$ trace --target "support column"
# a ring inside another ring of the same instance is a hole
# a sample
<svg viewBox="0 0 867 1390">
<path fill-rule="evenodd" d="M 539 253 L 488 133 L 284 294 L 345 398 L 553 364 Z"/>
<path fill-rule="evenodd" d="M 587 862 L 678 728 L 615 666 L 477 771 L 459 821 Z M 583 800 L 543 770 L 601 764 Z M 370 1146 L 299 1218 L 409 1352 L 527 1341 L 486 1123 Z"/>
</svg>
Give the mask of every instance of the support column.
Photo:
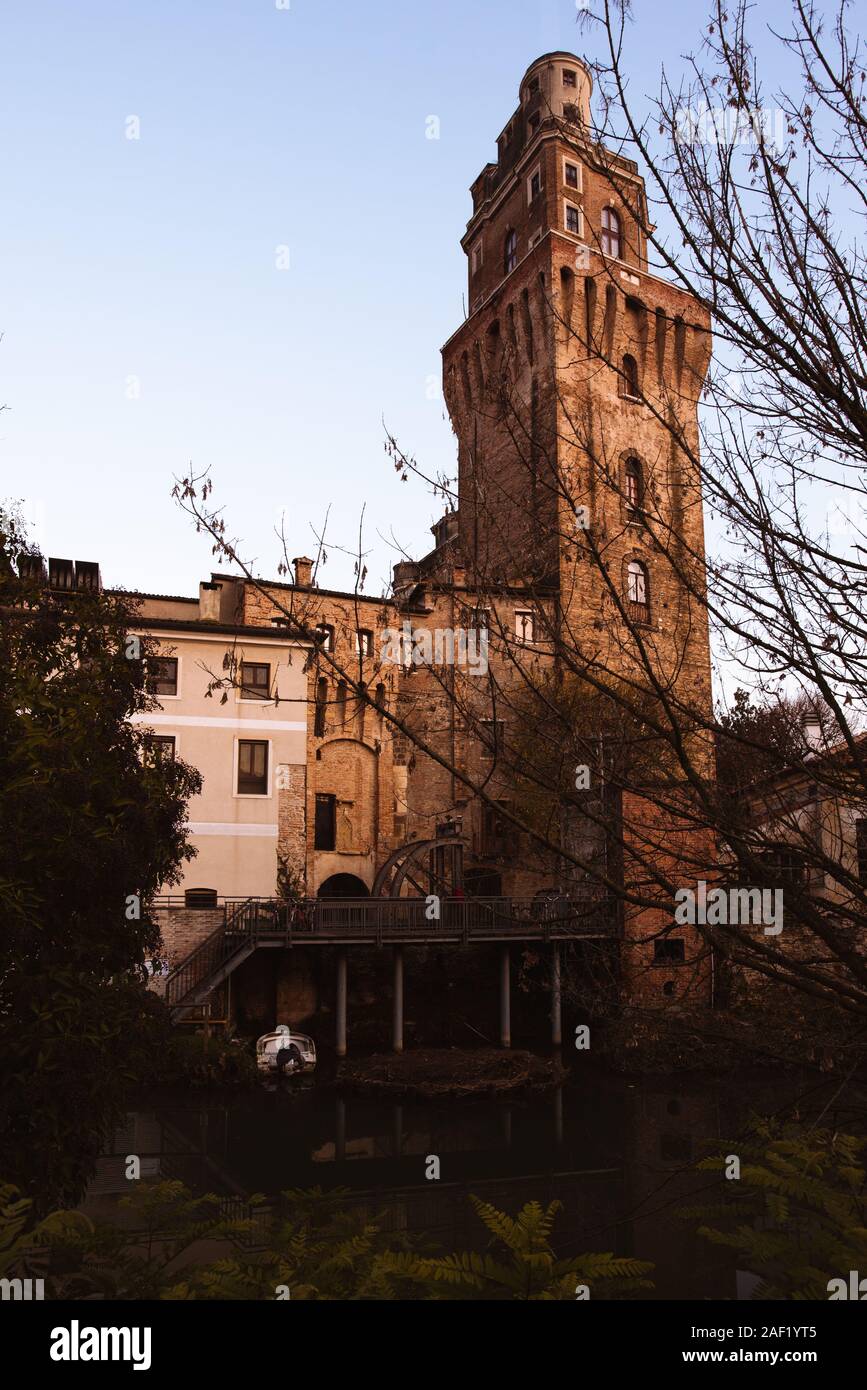
<svg viewBox="0 0 867 1390">
<path fill-rule="evenodd" d="M 346 1056 L 347 1048 L 347 953 L 345 948 L 339 948 L 337 956 L 336 1018 L 336 1055 L 341 1058 Z"/>
<path fill-rule="evenodd" d="M 561 984 L 561 963 L 559 946 L 556 942 L 552 944 L 551 1023 L 551 1039 L 553 1047 L 558 1048 L 562 1045 L 562 1007 Z"/>
<path fill-rule="evenodd" d="M 404 1045 L 403 1031 L 404 1021 L 404 966 L 403 947 L 399 945 L 394 945 L 393 954 L 393 1052 L 402 1053 Z"/>
<path fill-rule="evenodd" d="M 500 946 L 500 1043 L 503 1048 L 511 1048 L 510 1004 L 510 949 L 507 943 Z"/>
</svg>

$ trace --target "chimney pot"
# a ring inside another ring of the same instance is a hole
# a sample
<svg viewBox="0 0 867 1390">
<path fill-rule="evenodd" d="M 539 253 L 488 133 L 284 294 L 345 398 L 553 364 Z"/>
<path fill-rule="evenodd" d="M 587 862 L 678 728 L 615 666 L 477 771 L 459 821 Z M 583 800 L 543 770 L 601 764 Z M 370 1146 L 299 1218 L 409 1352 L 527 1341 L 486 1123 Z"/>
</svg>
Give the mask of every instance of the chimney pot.
<svg viewBox="0 0 867 1390">
<path fill-rule="evenodd" d="M 312 578 L 312 574 L 313 560 L 308 557 L 295 557 L 292 562 L 294 569 L 296 587 L 306 588 L 311 586 Z"/>
</svg>

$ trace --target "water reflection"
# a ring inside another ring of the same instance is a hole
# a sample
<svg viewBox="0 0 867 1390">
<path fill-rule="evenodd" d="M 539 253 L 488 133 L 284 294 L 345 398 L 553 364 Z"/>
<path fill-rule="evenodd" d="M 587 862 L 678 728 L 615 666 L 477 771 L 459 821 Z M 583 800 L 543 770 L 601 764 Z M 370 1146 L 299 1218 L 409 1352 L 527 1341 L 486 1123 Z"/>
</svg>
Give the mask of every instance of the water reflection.
<svg viewBox="0 0 867 1390">
<path fill-rule="evenodd" d="M 351 1188 L 351 1200 L 383 1213 L 386 1225 L 428 1235 L 446 1249 L 482 1247 L 485 1237 L 468 1199 L 470 1192 L 512 1212 L 528 1200 L 563 1203 L 554 1241 L 562 1254 L 586 1250 L 612 1250 L 655 1262 L 656 1297 L 737 1297 L 734 1270 L 722 1255 L 697 1238 L 676 1212 L 707 1185 L 707 1177 L 690 1170 L 702 1141 L 730 1135 L 735 1117 L 712 1086 L 677 1091 L 669 1084 L 635 1084 L 609 1077 L 588 1085 L 571 1083 L 550 1094 L 525 1100 L 388 1103 L 317 1086 L 300 1091 L 290 1086 L 201 1103 L 184 1094 L 155 1094 L 112 1134 L 83 1206 L 89 1213 L 117 1220 L 117 1198 L 129 1194 L 125 1157 L 136 1153 L 142 1160 L 142 1176 L 180 1179 L 194 1190 L 242 1200 L 255 1191 L 273 1197 L 286 1187 L 339 1186 Z M 440 1159 L 440 1180 L 426 1179 L 426 1159 L 433 1154 Z"/>
</svg>

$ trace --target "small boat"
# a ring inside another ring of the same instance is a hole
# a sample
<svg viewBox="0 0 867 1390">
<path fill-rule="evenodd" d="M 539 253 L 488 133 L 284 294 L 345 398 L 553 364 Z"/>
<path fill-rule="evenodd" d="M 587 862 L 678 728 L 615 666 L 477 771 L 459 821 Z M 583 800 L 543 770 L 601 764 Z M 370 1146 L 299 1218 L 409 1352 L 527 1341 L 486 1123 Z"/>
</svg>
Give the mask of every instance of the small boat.
<svg viewBox="0 0 867 1390">
<path fill-rule="evenodd" d="M 288 1025 L 278 1024 L 274 1030 L 259 1037 L 256 1046 L 257 1067 L 262 1073 L 292 1074 L 316 1067 L 316 1051 L 314 1041 L 307 1035 L 292 1031 Z"/>
</svg>

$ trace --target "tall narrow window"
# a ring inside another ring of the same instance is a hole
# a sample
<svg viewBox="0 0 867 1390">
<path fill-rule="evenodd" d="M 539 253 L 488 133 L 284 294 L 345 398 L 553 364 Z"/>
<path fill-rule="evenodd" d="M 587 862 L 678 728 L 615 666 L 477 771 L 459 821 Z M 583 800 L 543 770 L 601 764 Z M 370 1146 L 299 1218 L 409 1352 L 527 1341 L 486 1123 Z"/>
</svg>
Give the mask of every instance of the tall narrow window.
<svg viewBox="0 0 867 1390">
<path fill-rule="evenodd" d="M 565 210 L 565 222 L 566 230 L 571 233 L 577 235 L 581 235 L 581 217 L 580 210 L 574 205 L 567 203 Z"/>
<path fill-rule="evenodd" d="M 503 720 L 481 720 L 479 730 L 481 746 L 481 757 L 486 760 L 495 760 L 498 751 L 502 749 L 504 740 L 505 724 Z"/>
<path fill-rule="evenodd" d="M 337 685 L 336 701 L 337 711 L 337 721 L 339 726 L 344 727 L 346 720 L 347 682 L 340 680 Z"/>
<path fill-rule="evenodd" d="M 357 654 L 363 657 L 368 657 L 373 655 L 373 634 L 371 630 L 362 629 L 358 629 L 356 635 L 356 650 Z"/>
<path fill-rule="evenodd" d="M 321 649 L 329 652 L 333 651 L 334 641 L 334 629 L 330 625 L 322 624 L 318 624 L 314 629 L 314 638 L 317 644 Z"/>
<path fill-rule="evenodd" d="M 625 488 L 627 507 L 630 516 L 634 516 L 641 511 L 643 504 L 643 486 L 642 467 L 640 462 L 635 456 L 626 460 L 625 471 Z"/>
<path fill-rule="evenodd" d="M 601 234 L 600 243 L 603 254 L 615 258 L 621 258 L 621 225 L 619 216 L 614 209 L 606 207 L 602 210 L 601 219 Z"/>
<path fill-rule="evenodd" d="M 314 846 L 315 850 L 334 851 L 336 842 L 336 799 L 334 795 L 317 793 L 315 806 Z"/>
<path fill-rule="evenodd" d="M 515 630 L 517 641 L 523 644 L 531 644 L 534 640 L 534 613 L 530 610 L 515 610 Z"/>
<path fill-rule="evenodd" d="M 624 395 L 630 397 L 639 397 L 640 393 L 639 386 L 637 361 L 631 354 L 623 355 L 622 364 L 621 386 Z"/>
<path fill-rule="evenodd" d="M 238 746 L 238 771 L 237 792 L 242 795 L 267 795 L 268 787 L 268 745 L 267 741 L 249 740 L 240 740 Z"/>
<path fill-rule="evenodd" d="M 509 274 L 515 267 L 517 263 L 517 234 L 514 229 L 510 229 L 507 233 L 504 246 L 504 273 Z"/>
<path fill-rule="evenodd" d="M 631 559 L 627 566 L 627 599 L 629 610 L 629 615 L 634 622 L 645 623 L 649 620 L 649 587 L 647 569 L 641 561 Z"/>
<path fill-rule="evenodd" d="M 314 720 L 314 737 L 324 737 L 326 730 L 326 717 L 328 693 L 328 683 L 323 677 L 317 681 L 316 690 Z"/>
</svg>

